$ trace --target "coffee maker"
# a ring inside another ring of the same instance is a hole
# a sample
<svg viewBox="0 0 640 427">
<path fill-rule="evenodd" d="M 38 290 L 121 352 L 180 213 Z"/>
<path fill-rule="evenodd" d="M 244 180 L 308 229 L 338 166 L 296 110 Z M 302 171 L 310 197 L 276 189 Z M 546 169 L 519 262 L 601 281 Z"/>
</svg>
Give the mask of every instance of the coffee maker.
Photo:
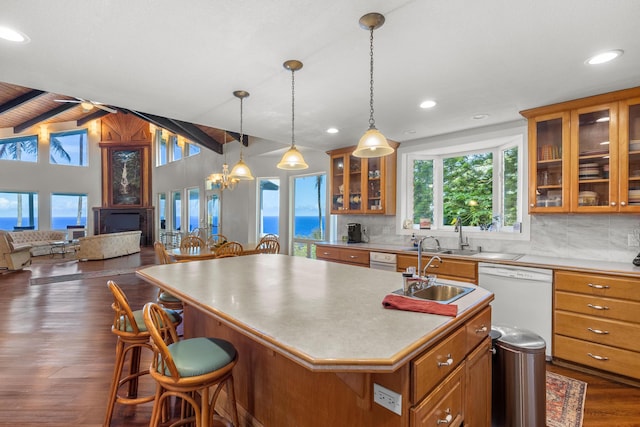
<svg viewBox="0 0 640 427">
<path fill-rule="evenodd" d="M 347 224 L 347 228 L 348 238 L 347 243 L 358 243 L 362 242 L 362 227 L 360 223 L 349 223 Z"/>
</svg>

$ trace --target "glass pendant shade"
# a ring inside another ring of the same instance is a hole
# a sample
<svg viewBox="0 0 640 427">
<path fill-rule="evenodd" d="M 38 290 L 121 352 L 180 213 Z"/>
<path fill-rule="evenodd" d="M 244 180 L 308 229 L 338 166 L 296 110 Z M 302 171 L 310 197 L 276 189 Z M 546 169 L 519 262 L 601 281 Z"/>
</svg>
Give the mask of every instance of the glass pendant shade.
<svg viewBox="0 0 640 427">
<path fill-rule="evenodd" d="M 357 147 L 353 153 L 354 157 L 365 158 L 381 157 L 392 154 L 394 150 L 389 144 L 385 136 L 375 128 L 371 128 L 360 139 Z"/>
<path fill-rule="evenodd" d="M 254 179 L 248 166 L 243 160 L 241 155 L 240 160 L 235 164 L 231 171 L 230 176 L 232 179 L 243 180 L 254 180 Z"/>
<path fill-rule="evenodd" d="M 302 155 L 295 146 L 292 146 L 283 156 L 281 160 L 277 165 L 277 168 L 287 170 L 298 170 L 307 169 L 309 166 L 305 161 Z"/>
</svg>

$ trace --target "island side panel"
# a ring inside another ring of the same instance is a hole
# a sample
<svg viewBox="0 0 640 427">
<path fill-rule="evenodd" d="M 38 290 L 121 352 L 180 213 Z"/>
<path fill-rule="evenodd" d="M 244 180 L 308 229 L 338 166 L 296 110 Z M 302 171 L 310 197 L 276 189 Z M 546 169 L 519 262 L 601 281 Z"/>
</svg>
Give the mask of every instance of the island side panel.
<svg viewBox="0 0 640 427">
<path fill-rule="evenodd" d="M 243 426 L 285 427 L 292 426 L 324 427 L 341 425 L 353 427 L 409 427 L 409 368 L 407 363 L 394 372 L 385 374 L 361 372 L 313 372 L 222 323 L 209 314 L 187 305 L 184 312 L 185 326 L 184 333 L 186 338 L 203 336 L 223 338 L 233 343 L 239 353 L 239 360 L 233 371 L 236 397 Z M 402 394 L 402 415 L 398 415 L 373 402 L 373 382 Z"/>
</svg>

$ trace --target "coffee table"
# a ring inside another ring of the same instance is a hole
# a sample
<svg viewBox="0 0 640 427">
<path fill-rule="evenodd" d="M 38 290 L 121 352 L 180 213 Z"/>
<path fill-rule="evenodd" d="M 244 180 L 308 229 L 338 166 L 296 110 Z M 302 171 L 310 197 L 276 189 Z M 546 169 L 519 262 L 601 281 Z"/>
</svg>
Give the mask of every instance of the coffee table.
<svg viewBox="0 0 640 427">
<path fill-rule="evenodd" d="M 62 240 L 58 241 L 50 241 L 50 254 L 52 258 L 57 254 L 61 254 L 64 259 L 67 252 L 75 252 L 76 248 L 77 248 L 78 240 Z"/>
</svg>

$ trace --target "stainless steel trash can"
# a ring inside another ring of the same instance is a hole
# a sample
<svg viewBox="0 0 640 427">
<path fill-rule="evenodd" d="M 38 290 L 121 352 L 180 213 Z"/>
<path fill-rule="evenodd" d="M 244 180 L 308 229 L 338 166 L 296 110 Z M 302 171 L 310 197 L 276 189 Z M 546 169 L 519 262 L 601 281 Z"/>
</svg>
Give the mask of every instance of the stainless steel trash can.
<svg viewBox="0 0 640 427">
<path fill-rule="evenodd" d="M 545 356 L 546 344 L 543 338 L 530 331 L 523 329 L 498 325 L 493 325 L 491 332 L 494 350 L 492 388 L 492 427 L 546 427 L 546 363 Z"/>
</svg>

